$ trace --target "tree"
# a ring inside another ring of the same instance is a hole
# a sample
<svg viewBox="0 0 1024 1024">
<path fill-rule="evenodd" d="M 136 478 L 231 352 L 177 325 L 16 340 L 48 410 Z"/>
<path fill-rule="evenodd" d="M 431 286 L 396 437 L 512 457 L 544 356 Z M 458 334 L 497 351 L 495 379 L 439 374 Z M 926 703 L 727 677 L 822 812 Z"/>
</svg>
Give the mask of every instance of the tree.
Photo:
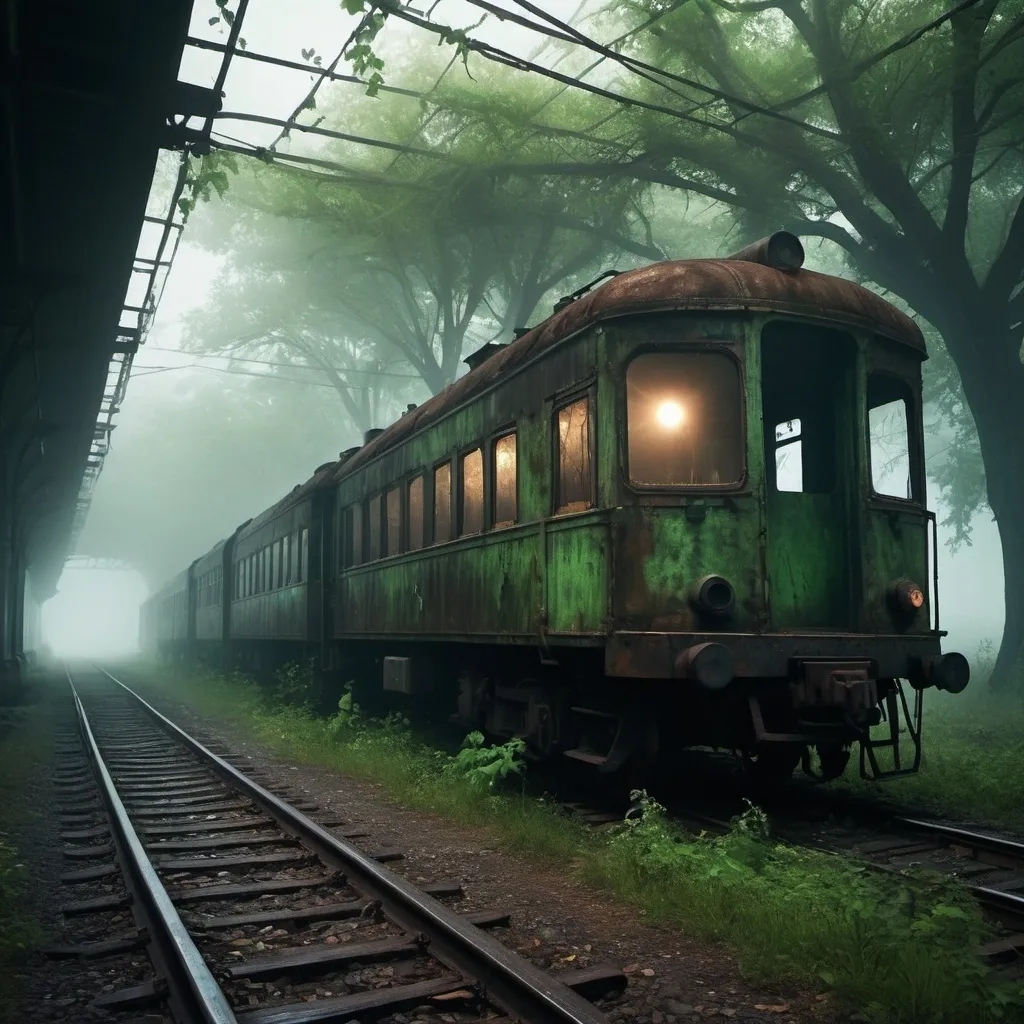
<svg viewBox="0 0 1024 1024">
<path fill-rule="evenodd" d="M 451 156 L 444 168 L 409 145 L 403 153 L 358 150 L 353 144 L 335 145 L 330 152 L 343 174 L 330 176 L 252 161 L 235 171 L 229 191 L 205 208 L 192 237 L 230 258 L 216 285 L 212 304 L 188 318 L 187 342 L 193 350 L 249 352 L 295 361 L 324 375 L 336 388 L 350 420 L 366 430 L 381 402 L 377 388 L 395 397 L 403 363 L 435 393 L 455 378 L 466 344 L 510 336 L 514 327 L 524 326 L 544 297 L 560 286 L 572 286 L 603 261 L 630 251 L 634 258 L 662 258 L 659 248 L 634 236 L 633 226 L 644 221 L 638 198 L 647 186 L 625 181 L 609 189 L 588 183 L 499 181 L 486 169 L 505 144 L 477 100 L 463 95 L 461 103 L 434 104 L 430 111 L 399 97 L 413 113 L 379 103 L 347 104 L 342 112 L 349 132 L 362 118 L 412 137 L 424 136 Z M 529 88 L 501 99 L 520 107 L 536 102 Z M 550 150 L 550 141 L 540 138 L 535 145 Z M 331 123 L 331 116 L 321 114 L 316 124 Z"/>
<path fill-rule="evenodd" d="M 782 227 L 833 240 L 859 274 L 902 298 L 940 334 L 956 370 L 976 425 L 990 506 L 999 527 L 1005 567 L 1006 628 L 992 679 L 1003 684 L 1024 651 L 1024 371 L 1020 356 L 1024 313 L 1024 226 L 1022 141 L 1024 137 L 1024 5 L 1018 0 L 967 0 L 947 9 L 943 1 L 833 0 L 642 0 L 631 5 L 636 30 L 619 52 L 596 48 L 620 73 L 599 89 L 579 82 L 568 91 L 592 90 L 584 99 L 597 116 L 569 158 L 545 164 L 511 157 L 500 171 L 532 176 L 646 181 L 721 201 L 761 230 Z M 519 4 L 563 33 L 567 27 L 524 0 Z M 585 36 L 576 46 L 595 49 Z"/>
</svg>

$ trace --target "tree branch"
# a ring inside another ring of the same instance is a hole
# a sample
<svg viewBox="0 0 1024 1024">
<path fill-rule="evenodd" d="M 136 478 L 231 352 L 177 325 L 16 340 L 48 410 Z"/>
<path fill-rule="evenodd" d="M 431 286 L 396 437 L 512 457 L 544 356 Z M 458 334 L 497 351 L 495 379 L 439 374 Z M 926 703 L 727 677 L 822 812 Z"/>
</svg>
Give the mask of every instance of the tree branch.
<svg viewBox="0 0 1024 1024">
<path fill-rule="evenodd" d="M 953 154 L 950 165 L 950 182 L 942 231 L 948 241 L 962 246 L 965 238 L 973 179 L 974 164 L 978 145 L 978 125 L 975 115 L 978 59 L 984 34 L 998 0 L 986 0 L 973 9 L 965 11 L 951 19 L 953 42 L 953 80 L 951 90 L 951 145 Z"/>
<path fill-rule="evenodd" d="M 1017 207 L 1009 226 L 1003 247 L 993 262 L 983 287 L 986 298 L 994 304 L 1002 304 L 1008 301 L 1010 295 L 1024 274 L 1024 191 L 1017 196 Z"/>
</svg>

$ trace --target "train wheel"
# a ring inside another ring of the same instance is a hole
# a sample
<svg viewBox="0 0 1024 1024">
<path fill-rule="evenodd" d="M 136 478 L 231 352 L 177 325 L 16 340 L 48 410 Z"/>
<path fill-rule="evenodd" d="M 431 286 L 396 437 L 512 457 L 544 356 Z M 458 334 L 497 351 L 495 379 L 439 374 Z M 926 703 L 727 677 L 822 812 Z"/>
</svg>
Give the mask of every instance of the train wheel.
<svg viewBox="0 0 1024 1024">
<path fill-rule="evenodd" d="M 753 783 L 761 785 L 777 784 L 787 781 L 800 763 L 805 748 L 799 744 L 780 743 L 761 746 L 755 754 L 744 756 L 744 769 Z"/>
<path fill-rule="evenodd" d="M 845 771 L 851 755 L 850 750 L 840 745 L 831 745 L 825 746 L 819 745 L 816 749 L 819 761 L 821 776 L 825 782 L 840 777 Z"/>
</svg>

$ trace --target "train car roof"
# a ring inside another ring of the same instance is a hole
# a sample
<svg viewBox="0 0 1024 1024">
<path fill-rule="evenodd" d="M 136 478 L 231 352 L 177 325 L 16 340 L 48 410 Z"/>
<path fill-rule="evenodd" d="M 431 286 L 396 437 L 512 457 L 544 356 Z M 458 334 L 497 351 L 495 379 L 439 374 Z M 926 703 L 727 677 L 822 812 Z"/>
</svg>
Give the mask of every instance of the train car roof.
<svg viewBox="0 0 1024 1024">
<path fill-rule="evenodd" d="M 148 596 L 142 603 L 144 605 L 157 600 L 169 596 L 174 593 L 183 591 L 187 589 L 187 578 L 190 567 L 180 571 L 168 580 L 158 589 Z"/>
<path fill-rule="evenodd" d="M 309 498 L 312 493 L 330 484 L 338 462 L 331 462 L 320 466 L 308 480 L 296 486 L 284 497 L 267 509 L 255 516 L 237 530 L 236 540 L 239 541 L 252 535 L 265 525 Z"/>
<path fill-rule="evenodd" d="M 219 561 L 219 558 L 229 538 L 224 538 L 219 541 L 210 549 L 193 563 L 197 571 L 205 566 L 205 563 L 212 560 Z"/>
<path fill-rule="evenodd" d="M 338 481 L 408 437 L 490 388 L 496 381 L 572 335 L 601 321 L 652 312 L 687 311 L 757 311 L 785 313 L 864 328 L 906 345 L 924 359 L 927 350 L 921 330 L 913 320 L 877 294 L 849 280 L 802 269 L 781 270 L 756 262 L 736 258 L 666 261 L 619 274 L 539 324 L 417 408 L 403 416 L 335 469 L 333 476 Z"/>
</svg>

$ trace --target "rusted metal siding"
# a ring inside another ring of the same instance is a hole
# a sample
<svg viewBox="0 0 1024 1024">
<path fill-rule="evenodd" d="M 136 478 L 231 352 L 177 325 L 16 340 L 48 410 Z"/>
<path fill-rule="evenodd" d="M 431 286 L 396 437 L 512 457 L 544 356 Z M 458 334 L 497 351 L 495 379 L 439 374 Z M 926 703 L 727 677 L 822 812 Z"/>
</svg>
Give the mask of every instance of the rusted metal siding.
<svg viewBox="0 0 1024 1024">
<path fill-rule="evenodd" d="M 915 322 L 876 294 L 852 282 L 806 270 L 787 272 L 745 261 L 691 260 L 657 263 L 618 275 L 540 324 L 437 395 L 389 427 L 338 470 L 338 479 L 365 467 L 418 432 L 435 425 L 466 404 L 471 403 L 571 337 L 601 322 L 659 312 L 687 312 L 697 314 L 771 312 L 789 314 L 815 321 L 846 324 L 884 335 L 923 355 L 926 351 L 923 336 Z"/>
<path fill-rule="evenodd" d="M 539 643 L 543 635 L 598 639 L 608 618 L 607 527 L 599 513 L 587 512 L 551 518 L 553 430 L 554 410 L 581 394 L 596 396 L 598 337 L 590 331 L 549 354 L 533 373 L 510 376 L 503 386 L 449 416 L 354 473 L 340 472 L 335 515 L 343 517 L 345 509 L 421 471 L 431 475 L 435 465 L 476 445 L 489 446 L 497 434 L 514 425 L 517 433 L 517 524 L 346 569 L 340 573 L 333 617 L 335 638 L 384 634 Z M 594 438 L 601 413 L 592 399 Z M 425 522 L 428 535 L 433 523 L 431 500 Z M 484 487 L 492 486 L 487 468 Z"/>
<path fill-rule="evenodd" d="M 309 635 L 310 625 L 308 585 L 309 574 L 307 565 L 301 565 L 301 581 L 264 588 L 262 581 L 258 591 L 244 597 L 237 596 L 236 582 L 239 563 L 271 547 L 284 538 L 289 538 L 289 547 L 307 531 L 307 562 L 310 549 L 309 536 L 312 499 L 310 491 L 296 502 L 282 503 L 258 517 L 239 532 L 234 544 L 231 566 L 231 588 L 230 633 L 233 640 L 259 639 L 268 640 L 317 641 L 318 635 Z"/>
</svg>

